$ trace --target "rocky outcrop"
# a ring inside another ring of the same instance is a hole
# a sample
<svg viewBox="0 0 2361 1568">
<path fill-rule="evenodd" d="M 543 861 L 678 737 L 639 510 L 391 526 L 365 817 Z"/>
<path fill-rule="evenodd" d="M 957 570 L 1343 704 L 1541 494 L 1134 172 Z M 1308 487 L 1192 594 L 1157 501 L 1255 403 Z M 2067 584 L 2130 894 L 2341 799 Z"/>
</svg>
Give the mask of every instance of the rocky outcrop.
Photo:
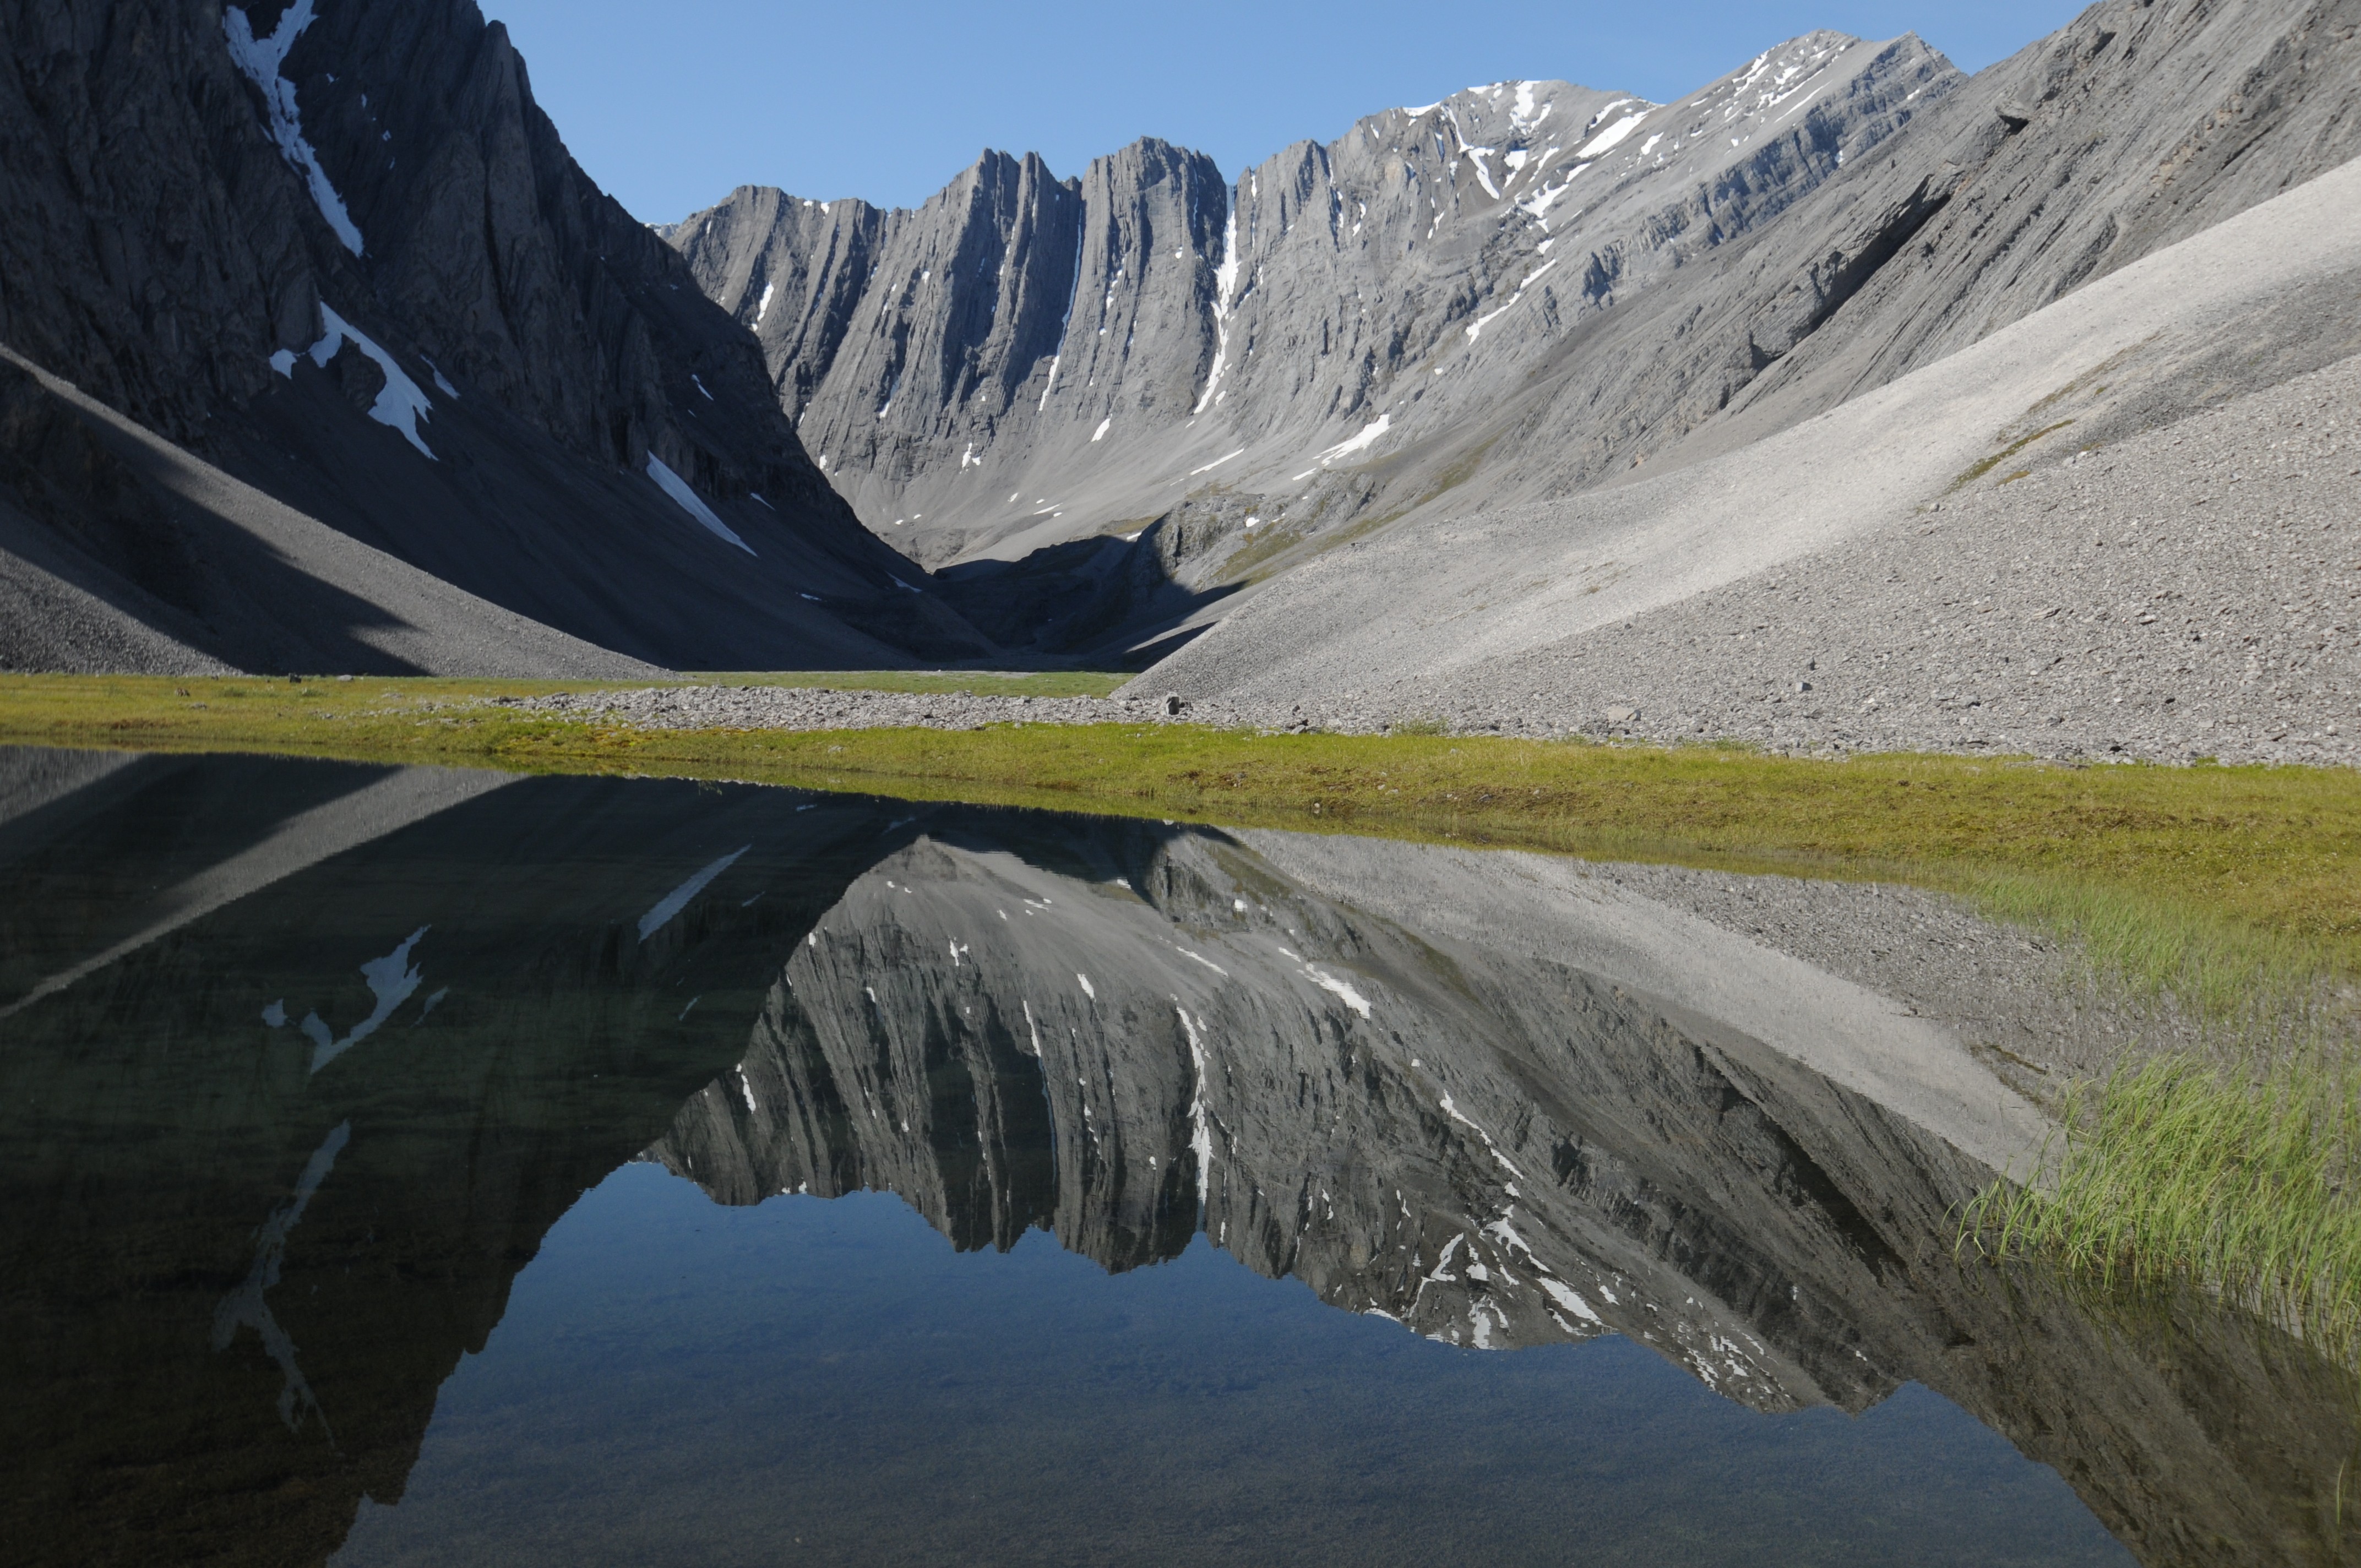
<svg viewBox="0 0 2361 1568">
<path fill-rule="evenodd" d="M 24 1 L 8 7 L 0 82 L 0 341 L 40 368 L 283 504 L 505 609 L 649 663 L 725 668 L 977 652 L 983 641 L 926 593 L 923 576 L 855 525 L 774 408 L 755 346 L 704 299 L 677 257 L 585 177 L 533 101 L 522 59 L 468 0 L 386 8 L 333 0 L 224 6 L 208 0 L 144 0 L 126 5 Z M 65 581 L 96 576 L 131 622 L 141 597 L 171 600 L 171 573 L 157 561 L 83 546 L 92 534 L 152 535 L 153 482 L 116 474 L 92 493 L 12 421 L 13 502 L 77 557 Z M 146 549 L 151 558 L 236 546 L 238 521 L 217 517 Z M 197 629 L 196 646 L 236 663 L 265 634 L 236 617 Z"/>
</svg>

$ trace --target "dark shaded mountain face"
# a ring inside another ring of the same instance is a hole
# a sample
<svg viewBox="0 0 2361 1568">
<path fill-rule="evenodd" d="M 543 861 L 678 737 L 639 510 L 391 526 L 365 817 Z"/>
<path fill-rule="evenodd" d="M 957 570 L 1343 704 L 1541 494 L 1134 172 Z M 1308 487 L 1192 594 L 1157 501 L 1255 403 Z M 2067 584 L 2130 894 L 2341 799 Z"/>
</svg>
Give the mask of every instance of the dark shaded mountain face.
<svg viewBox="0 0 2361 1568">
<path fill-rule="evenodd" d="M 225 6 L 211 0 L 14 0 L 0 10 L 0 586 L 10 665 L 483 670 L 500 665 L 606 674 L 649 663 L 698 669 L 895 664 L 982 652 L 983 644 L 907 563 L 857 525 L 781 418 L 750 338 L 702 297 L 679 258 L 587 179 L 533 102 L 522 60 L 468 0 L 385 6 L 335 0 Z M 416 625 L 414 572 L 564 635 L 527 649 L 498 614 L 466 636 L 401 646 L 380 628 Z M 241 560 L 259 548 L 286 565 L 286 580 L 259 590 Z M 127 456 L 108 411 L 166 443 Z M 18 606 L 71 604 L 48 620 Z"/>
<path fill-rule="evenodd" d="M 362 1496 L 399 1501 L 445 1378 L 500 1321 L 511 1283 L 577 1196 L 628 1159 L 656 1157 L 730 1203 L 874 1188 L 898 1192 L 961 1247 L 1005 1247 L 1036 1227 L 1114 1270 L 1175 1256 L 1200 1230 L 1257 1271 L 1302 1279 L 1324 1302 L 1494 1351 L 1624 1332 L 1753 1409 L 1866 1408 L 1911 1380 L 1937 1388 L 2062 1475 L 2146 1563 L 2332 1563 L 2335 1471 L 2353 1442 L 2350 1384 L 2280 1335 L 2189 1302 L 2128 1307 L 1953 1258 L 1949 1211 L 1986 1173 L 1920 1123 L 1803 1068 L 1732 1021 L 1666 1003 L 1620 976 L 1394 919 L 1329 890 L 1357 846 L 733 787 L 494 776 L 257 761 L 0 754 L 0 1325 L 9 1361 L 0 1402 L 17 1455 L 0 1487 L 0 1526 L 19 1553 L 41 1563 L 316 1562 L 336 1548 Z M 1471 879 L 1452 898 L 1476 923 L 1525 921 L 1500 882 Z"/>
<path fill-rule="evenodd" d="M 1043 647 L 1139 649 L 1191 609 L 1408 515 L 1558 498 L 1756 441 L 1969 345 L 2068 294 L 2361 154 L 2361 11 L 2349 0 L 2105 0 L 2058 34 L 1969 80 L 1914 37 L 1882 44 L 1810 34 L 1670 106 L 1551 82 L 1505 82 L 1366 119 L 1337 142 L 1295 146 L 1226 186 L 1201 157 L 1152 142 L 1095 162 L 1079 181 L 994 153 L 917 213 L 745 191 L 666 231 L 710 295 L 760 337 L 779 399 L 868 526 L 929 563 L 968 560 L 979 606 L 1033 593 Z M 2361 349 L 2343 338 L 2255 370 L 2281 379 Z"/>
</svg>

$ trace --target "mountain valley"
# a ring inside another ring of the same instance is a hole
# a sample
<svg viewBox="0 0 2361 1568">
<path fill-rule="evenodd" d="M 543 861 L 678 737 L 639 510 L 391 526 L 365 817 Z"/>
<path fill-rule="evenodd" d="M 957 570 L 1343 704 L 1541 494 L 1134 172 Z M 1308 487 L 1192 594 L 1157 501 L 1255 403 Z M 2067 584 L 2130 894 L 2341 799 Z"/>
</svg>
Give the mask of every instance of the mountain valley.
<svg viewBox="0 0 2361 1568">
<path fill-rule="evenodd" d="M 710 295 L 758 336 L 782 406 L 869 527 L 924 562 L 1002 644 L 1140 666 L 1338 547 L 1391 538 L 1455 571 L 1474 563 L 1443 540 L 1471 517 L 1532 516 L 1539 532 L 1519 541 L 1588 568 L 1614 554 L 1587 498 L 1752 449 L 1756 484 L 1820 485 L 1768 439 L 1892 385 L 2287 192 L 2324 260 L 2299 287 L 2246 289 L 2233 271 L 2175 280 L 2146 327 L 2179 338 L 2172 354 L 2114 340 L 2009 407 L 1917 409 L 1959 462 L 1874 498 L 1881 523 L 1937 500 L 1993 445 L 2015 445 L 1970 489 L 2133 435 L 2361 352 L 2345 197 L 2307 184 L 2361 151 L 2349 5 L 2108 5 L 1971 80 L 1914 37 L 1875 45 L 1828 33 L 1796 39 L 1670 106 L 1549 82 L 1504 82 L 1365 119 L 1334 144 L 1301 143 L 1225 185 L 1202 157 L 1145 141 L 1061 181 L 1037 159 L 988 155 L 920 210 L 895 213 L 749 188 L 666 230 Z M 1193 696 L 1308 694 L 1332 711 L 1355 700 L 1242 625 L 1155 679 Z M 1343 612 L 1389 635 L 1459 609 L 1391 582 Z M 1422 706 L 1358 707 L 1369 723 L 1466 707 L 1421 692 Z M 1487 591 L 1477 620 L 1544 609 L 1514 592 Z M 2016 417 L 2080 392 L 2070 422 Z M 1649 564 L 1615 561 L 1618 574 L 1678 594 Z M 1730 519 L 1730 571 L 1752 559 Z M 1485 556 L 1511 577 L 1530 554 Z"/>
<path fill-rule="evenodd" d="M 2350 357 L 2359 352 L 2361 14 L 2353 0 L 2104 0 L 2059 33 L 1971 77 L 1921 40 L 1807 33 L 1668 105 L 1556 80 L 1508 81 L 1366 116 L 1332 142 L 1301 141 L 1232 179 L 1200 152 L 1147 138 L 1060 178 L 1037 156 L 991 152 L 915 211 L 748 187 L 675 225 L 637 223 L 574 165 L 503 29 L 461 0 L 384 12 L 331 0 L 247 6 L 148 0 L 19 6 L 0 116 L 0 666 L 24 670 L 430 674 L 659 680 L 678 670 L 1074 667 L 1146 671 L 1131 695 L 1333 726 L 1737 739 L 1803 750 L 1901 744 L 2169 757 L 2339 755 L 2356 633 L 2311 577 L 2337 559 Z M 2147 670 L 2136 692 L 2090 680 L 2010 718 L 1947 675 L 1960 648 L 1914 634 L 1963 603 L 1941 586 L 1973 573 L 2044 584 L 1983 685 L 2078 658 Z M 2256 547 L 2206 556 L 2160 519 L 2186 485 L 2164 455 L 2193 438 L 2238 473 L 2301 433 L 2319 453 L 2256 515 L 2220 513 Z M 2161 645 L 2109 652 L 2095 635 L 2180 594 L 2186 646 L 2240 649 L 2266 685 L 2187 684 Z M 2071 461 L 2093 537 L 2144 532 L 2136 582 L 2053 536 L 2049 473 Z M 1991 564 L 1952 519 L 2022 513 L 2023 548 Z M 1787 583 L 1842 579 L 1830 613 L 1796 620 Z M 1912 564 L 1866 594 L 1850 550 Z M 2306 414 L 2225 411 L 2254 396 L 2313 398 Z"/>
<path fill-rule="evenodd" d="M 1088 1562 L 2354 1564 L 2350 1455 L 2361 1451 L 2361 0 L 2112 0 L 1972 74 L 1922 38 L 1805 32 L 1661 104 L 1579 60 L 1330 125 L 1243 169 L 1150 136 L 1071 168 L 991 148 L 915 208 L 748 183 L 687 216 L 628 211 L 570 152 L 505 25 L 467 0 L 0 0 L 0 1305 L 3 1538 L 42 1563 Z M 741 47 L 764 6 L 660 16 L 708 94 L 681 117 L 716 188 L 779 149 L 715 133 L 716 81 L 757 82 L 817 137 L 816 70 L 924 93 L 915 50 L 821 48 L 857 10 L 782 9 L 794 49 Z M 978 41 L 1038 50 L 1040 16 L 961 15 L 955 70 L 1015 100 Z M 567 5 L 574 25 L 660 83 L 643 16 Z"/>
</svg>

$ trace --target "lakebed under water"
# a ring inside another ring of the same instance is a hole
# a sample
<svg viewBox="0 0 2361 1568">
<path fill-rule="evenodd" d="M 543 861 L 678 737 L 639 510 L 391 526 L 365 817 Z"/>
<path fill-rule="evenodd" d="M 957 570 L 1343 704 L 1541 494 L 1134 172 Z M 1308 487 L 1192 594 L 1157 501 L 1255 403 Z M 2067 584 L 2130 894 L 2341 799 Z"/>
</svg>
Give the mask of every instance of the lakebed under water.
<svg viewBox="0 0 2361 1568">
<path fill-rule="evenodd" d="M 0 1257 L 6 1350 L 0 1553 L 24 1563 L 2323 1563 L 2354 1560 L 2339 1498 L 2357 1435 L 2350 1382 L 2280 1334 L 2197 1303 L 2109 1300 L 2079 1284 L 1956 1256 L 1958 1206 L 2039 1139 L 2040 1115 L 1908 1006 L 1566 862 L 1388 844 L 664 781 L 538 778 L 242 758 L 0 751 Z"/>
</svg>

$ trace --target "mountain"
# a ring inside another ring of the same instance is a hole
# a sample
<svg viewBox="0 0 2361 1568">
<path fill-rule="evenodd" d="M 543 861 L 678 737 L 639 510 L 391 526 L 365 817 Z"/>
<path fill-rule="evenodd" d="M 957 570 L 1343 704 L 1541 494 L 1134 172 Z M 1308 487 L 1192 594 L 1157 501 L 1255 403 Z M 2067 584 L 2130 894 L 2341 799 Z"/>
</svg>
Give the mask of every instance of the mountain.
<svg viewBox="0 0 2361 1568">
<path fill-rule="evenodd" d="M 1765 439 L 1612 487 L 1464 516 L 1438 510 L 1332 553 L 1279 580 L 1157 669 L 1152 689 L 1296 702 L 1309 722 L 1432 721 L 1528 733 L 1741 739 L 1792 750 L 1924 749 L 2350 762 L 2338 733 L 2356 685 L 2345 609 L 2361 580 L 2350 546 L 2361 323 L 2361 163 L 2334 171 L 2097 282 L 1949 357 Z M 2342 352 L 2345 362 L 2237 397 L 2235 389 Z M 2149 416 L 2230 399 L 2147 432 Z"/>
<path fill-rule="evenodd" d="M 8 0 L 0 17 L 0 636 L 11 667 L 293 669 L 616 674 L 648 669 L 886 665 L 982 652 L 985 646 L 914 566 L 863 530 L 820 477 L 774 404 L 753 342 L 702 297 L 679 258 L 585 177 L 540 109 L 507 32 L 464 0 L 388 6 L 332 0 L 223 6 L 209 0 Z"/>
<path fill-rule="evenodd" d="M 1880 44 L 1817 33 L 1777 49 L 1671 106 L 1550 82 L 1507 82 L 1364 120 L 1334 144 L 1300 144 L 1222 188 L 1202 157 L 1147 142 L 1061 182 L 1038 163 L 992 155 L 915 214 L 747 190 L 666 231 L 711 297 L 758 334 L 778 397 L 868 525 L 931 564 L 1004 641 L 1148 659 L 1226 615 L 1257 588 L 1350 541 L 1582 497 L 1745 448 L 1911 376 L 2361 154 L 2361 61 L 2351 0 L 2105 0 L 2058 34 L 1969 79 L 1914 37 Z M 2240 360 L 2245 323 L 2215 319 L 2207 363 L 2077 420 L 2076 441 L 2124 436 L 2361 351 L 2355 323 L 2246 294 L 2261 353 Z M 1238 651 L 1267 686 L 1290 681 L 1283 650 Z M 1226 688 L 1186 663 L 1157 678 L 1209 693 Z M 2181 299 L 2202 311 L 2214 279 Z"/>
<path fill-rule="evenodd" d="M 1688 317 L 1668 291 L 1584 345 L 1590 359 L 1625 356 L 1610 400 L 1678 355 L 1691 376 L 1709 368 L 1712 336 L 1764 362 L 1724 411 L 1632 433 L 1631 467 L 1529 499 L 1503 482 L 1488 506 L 1442 504 L 1273 589 L 1157 674 L 1160 690 L 1286 695 L 1314 708 L 1664 739 L 1730 736 L 1796 749 L 1925 748 L 2264 761 L 2336 761 L 2352 651 L 2339 626 L 2348 591 L 2354 356 L 2361 341 L 2361 16 L 2352 5 L 2099 7 L 2057 37 L 1984 74 L 1896 141 L 1893 162 L 1830 184 L 1793 222 L 1841 203 L 1872 210 L 1917 181 L 1905 152 L 1954 186 L 1943 208 L 1815 333 L 1789 334 L 1802 295 L 1763 316 Z M 1778 232 L 1715 262 L 1772 302 L 1805 236 Z"/>
<path fill-rule="evenodd" d="M 1299 143 L 1227 184 L 1205 157 L 1146 140 L 1060 181 L 1037 159 L 991 153 L 919 211 L 883 214 L 858 203 L 815 203 L 753 188 L 666 231 L 714 299 L 758 334 L 786 411 L 867 521 L 931 562 L 988 553 L 1001 557 L 1151 518 L 1209 483 L 1250 488 L 1273 466 L 1345 466 L 1408 430 L 1498 401 L 1561 334 L 1716 246 L 1769 221 L 1958 85 L 1960 74 L 1914 37 L 1883 46 L 1815 33 L 1669 107 L 1554 81 L 1500 83 L 1363 120 L 1334 144 Z M 1532 309 L 1510 309 L 1530 279 Z"/>
<path fill-rule="evenodd" d="M 750 189 L 666 228 L 635 222 L 573 163 L 504 30 L 464 0 L 388 7 L 345 0 L 0 0 L 0 667 L 649 676 L 655 670 L 1084 661 L 1159 671 L 1159 691 L 1272 696 L 1352 720 L 1938 745 L 1962 658 L 1989 684 L 2077 657 L 2122 667 L 2094 627 L 2185 576 L 2224 585 L 2213 641 L 2284 673 L 2322 650 L 2280 644 L 2283 577 L 2318 574 L 2334 450 L 2270 515 L 2301 517 L 2253 560 L 2189 544 L 2130 578 L 2040 532 L 2053 500 L 2006 488 L 2088 449 L 2129 466 L 2094 499 L 2121 539 L 2184 480 L 2140 439 L 2361 353 L 2336 171 L 2361 151 L 2361 0 L 2114 0 L 1971 79 L 1919 40 L 1806 34 L 1670 105 L 1555 81 L 1504 82 L 1376 115 L 1229 178 L 1197 152 L 1144 140 L 1061 179 L 1037 159 L 993 153 L 912 212 Z M 2190 724 L 2175 663 L 2121 736 L 2097 680 L 2018 706 L 1993 744 L 2056 728 L 2063 748 L 2184 756 L 2245 719 L 2227 684 Z M 1969 571 L 2060 584 L 2058 625 L 1996 651 L 1894 641 Z M 1998 570 L 1961 555 L 1863 595 L 1853 549 L 1952 501 L 2004 512 L 2026 542 Z M 1706 595 L 1745 597 L 1781 652 L 1737 674 L 1677 674 L 1719 634 Z M 1868 676 L 1843 688 L 1851 713 L 1919 711 L 1926 723 L 1782 725 L 1781 698 L 1814 693 L 1821 657 Z M 2246 753 L 2331 727 L 2291 685 Z M 1808 558 L 1843 613 L 1786 614 L 1778 574 Z M 2286 411 L 2241 414 L 2235 443 L 2304 427 Z M 1642 641 L 1610 659 L 1597 641 L 1616 625 Z"/>
</svg>

